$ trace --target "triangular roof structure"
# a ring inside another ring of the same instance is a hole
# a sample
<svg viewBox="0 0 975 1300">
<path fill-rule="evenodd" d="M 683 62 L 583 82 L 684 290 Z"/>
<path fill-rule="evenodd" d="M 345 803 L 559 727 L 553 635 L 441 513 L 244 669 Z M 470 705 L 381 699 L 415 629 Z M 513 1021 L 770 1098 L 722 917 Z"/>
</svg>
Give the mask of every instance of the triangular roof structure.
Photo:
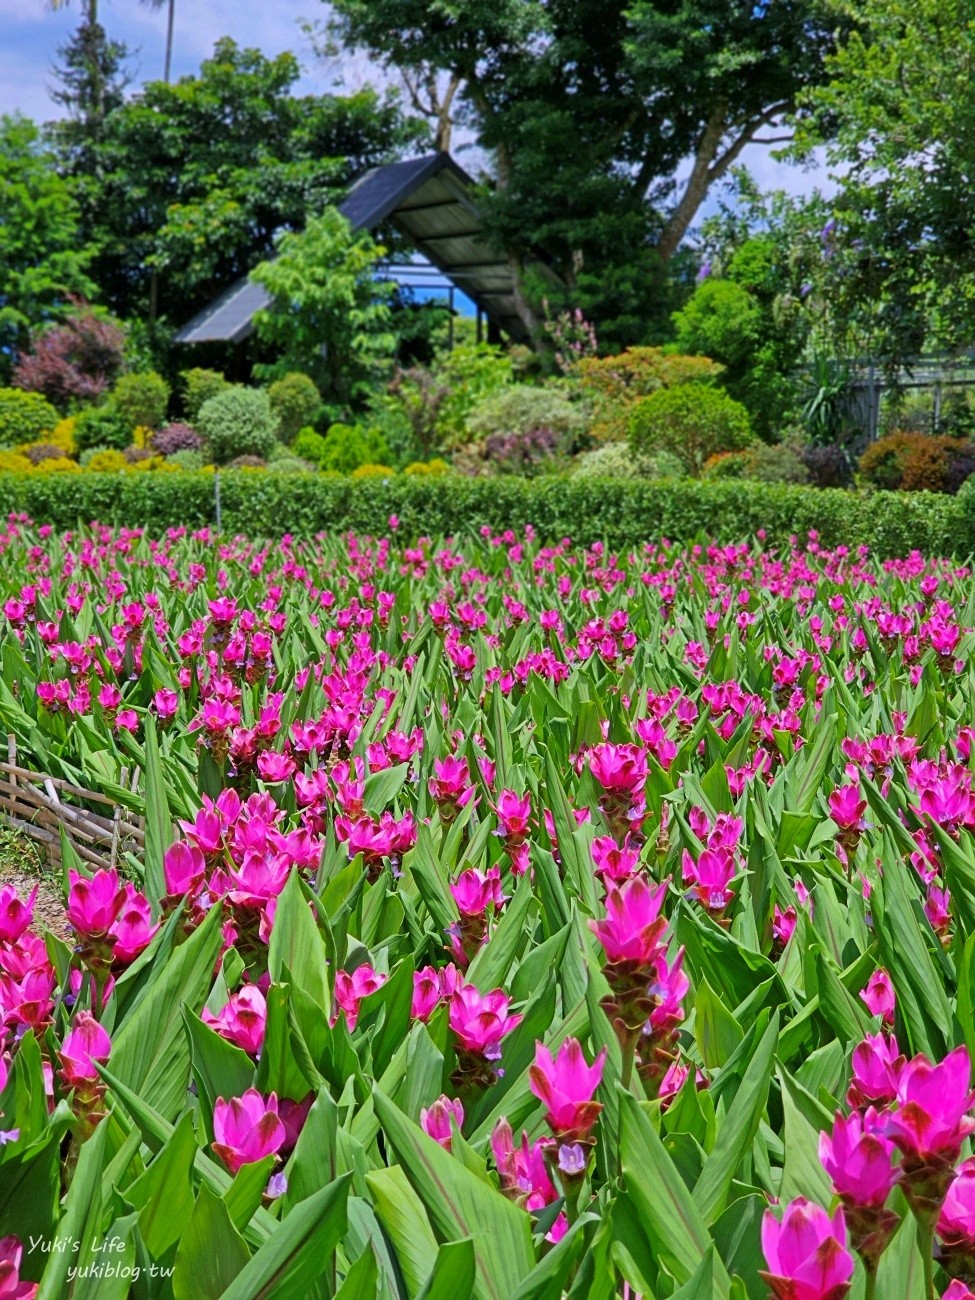
<svg viewBox="0 0 975 1300">
<path fill-rule="evenodd" d="M 516 308 L 514 276 L 507 258 L 492 245 L 485 234 L 483 221 L 471 196 L 475 182 L 447 152 L 372 168 L 354 184 L 338 209 L 355 230 L 371 230 L 389 220 L 422 254 L 476 304 L 485 317 L 513 339 L 524 340 L 528 334 Z M 245 278 L 237 282 L 179 331 L 175 341 L 186 344 L 210 342 L 240 343 L 253 331 L 255 314 L 272 301 L 264 288 Z M 546 264 L 540 261 L 533 264 L 556 286 L 561 282 Z"/>
</svg>

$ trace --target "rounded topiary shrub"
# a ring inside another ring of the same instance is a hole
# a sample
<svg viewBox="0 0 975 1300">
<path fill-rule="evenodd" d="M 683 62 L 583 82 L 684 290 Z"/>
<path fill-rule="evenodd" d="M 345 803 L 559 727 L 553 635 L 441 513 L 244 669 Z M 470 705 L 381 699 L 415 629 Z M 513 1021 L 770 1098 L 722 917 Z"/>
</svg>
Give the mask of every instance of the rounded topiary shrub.
<svg viewBox="0 0 975 1300">
<path fill-rule="evenodd" d="M 76 445 L 80 452 L 95 447 L 113 448 L 121 451 L 131 443 L 133 429 L 126 418 L 109 402 L 104 405 L 85 409 L 77 417 L 74 434 Z"/>
<path fill-rule="evenodd" d="M 664 451 L 653 457 L 636 456 L 627 443 L 618 441 L 608 443 L 584 453 L 575 458 L 572 467 L 573 476 L 582 478 L 651 479 L 680 478 L 686 473 L 683 463 L 675 456 Z"/>
<path fill-rule="evenodd" d="M 878 488 L 912 491 L 926 490 L 940 492 L 945 490 L 950 465 L 955 456 L 960 455 L 965 445 L 948 438 L 913 432 L 897 432 L 881 438 L 870 445 L 859 459 L 860 473 L 866 482 Z"/>
<path fill-rule="evenodd" d="M 271 407 L 279 421 L 280 437 L 289 444 L 302 428 L 312 424 L 316 418 L 322 405 L 321 394 L 311 378 L 300 372 L 292 372 L 272 384 L 268 390 Z"/>
<path fill-rule="evenodd" d="M 698 473 L 709 458 L 720 452 L 744 451 L 755 444 L 747 409 L 722 390 L 701 384 L 687 384 L 655 391 L 635 404 L 630 417 L 629 431 L 630 445 L 636 455 L 651 457 L 665 451 L 677 456 L 689 472 Z"/>
<path fill-rule="evenodd" d="M 0 448 L 10 448 L 37 441 L 42 433 L 51 431 L 58 425 L 60 417 L 56 409 L 41 394 L 14 388 L 0 388 Z"/>
<path fill-rule="evenodd" d="M 384 464 L 389 458 L 389 450 L 382 436 L 375 431 L 361 426 L 351 426 L 338 423 L 331 426 L 325 438 L 325 445 L 318 463 L 323 470 L 350 474 L 361 466 L 371 464 Z M 295 449 L 297 455 L 305 452 L 298 453 L 298 444 L 296 440 Z"/>
<path fill-rule="evenodd" d="M 159 373 L 151 371 L 139 373 L 127 373 L 119 378 L 111 394 L 110 403 L 129 424 L 131 430 L 140 427 L 153 430 L 160 428 L 165 421 L 170 394 L 169 386 Z"/>
<path fill-rule="evenodd" d="M 201 451 L 185 449 L 176 451 L 167 455 L 166 463 L 174 468 L 190 471 L 195 471 L 203 469 L 207 461 Z"/>
<path fill-rule="evenodd" d="M 193 423 L 206 402 L 231 387 L 230 383 L 220 372 L 204 368 L 191 368 L 181 373 L 180 380 L 183 408 L 189 422 Z"/>
<path fill-rule="evenodd" d="M 234 386 L 209 399 L 200 410 L 197 420 L 197 430 L 205 439 L 215 462 L 219 465 L 241 457 L 255 457 L 265 461 L 278 439 L 278 423 L 265 390 Z"/>
<path fill-rule="evenodd" d="M 320 465 L 325 454 L 326 446 L 326 438 L 308 426 L 300 430 L 290 449 L 290 454 Z"/>
</svg>

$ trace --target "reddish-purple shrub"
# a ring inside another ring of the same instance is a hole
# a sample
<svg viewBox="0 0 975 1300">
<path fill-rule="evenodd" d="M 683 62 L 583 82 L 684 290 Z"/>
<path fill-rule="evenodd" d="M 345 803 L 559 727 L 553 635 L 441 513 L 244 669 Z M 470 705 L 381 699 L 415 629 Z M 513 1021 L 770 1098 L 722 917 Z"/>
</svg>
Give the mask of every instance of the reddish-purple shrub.
<svg viewBox="0 0 975 1300">
<path fill-rule="evenodd" d="M 66 410 L 73 401 L 93 401 L 98 399 L 120 374 L 124 365 L 124 333 L 119 323 L 98 316 L 82 301 L 76 299 L 74 315 L 64 322 L 48 329 L 34 340 L 32 351 L 19 357 L 13 372 L 13 385 L 25 390 L 40 393 L 61 410 Z"/>
<path fill-rule="evenodd" d="M 157 453 L 167 456 L 183 450 L 197 451 L 203 449 L 204 439 L 196 430 L 186 423 L 174 422 L 164 427 L 152 436 L 151 445 Z"/>
<path fill-rule="evenodd" d="M 23 449 L 22 453 L 35 465 L 46 459 L 62 459 L 65 455 L 64 448 L 51 444 L 37 443 Z"/>
</svg>

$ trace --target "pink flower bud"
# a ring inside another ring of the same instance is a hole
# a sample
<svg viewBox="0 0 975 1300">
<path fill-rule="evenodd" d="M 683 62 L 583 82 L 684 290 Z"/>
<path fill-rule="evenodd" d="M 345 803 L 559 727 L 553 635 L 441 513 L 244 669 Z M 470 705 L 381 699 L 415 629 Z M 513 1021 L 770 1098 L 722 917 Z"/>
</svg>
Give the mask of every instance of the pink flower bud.
<svg viewBox="0 0 975 1300">
<path fill-rule="evenodd" d="M 605 1049 L 598 1055 L 591 1066 L 587 1065 L 579 1041 L 569 1037 L 561 1045 L 555 1059 L 542 1042 L 536 1043 L 535 1061 L 529 1068 L 530 1090 L 547 1107 L 546 1120 L 556 1137 L 564 1141 L 577 1141 L 588 1136 L 602 1108 L 601 1104 L 592 1099 L 601 1080 L 606 1057 Z"/>
<path fill-rule="evenodd" d="M 261 990 L 255 984 L 247 984 L 237 993 L 231 995 L 226 1005 L 215 1015 L 204 1008 L 201 1019 L 223 1037 L 249 1054 L 256 1056 L 262 1048 L 265 1034 L 267 1013 L 266 1002 Z"/>
<path fill-rule="evenodd" d="M 855 1112 L 847 1118 L 836 1113 L 832 1135 L 821 1133 L 819 1141 L 819 1157 L 839 1196 L 850 1206 L 880 1207 L 884 1204 L 896 1180 L 897 1172 L 893 1166 L 894 1146 L 883 1134 L 882 1121 L 872 1106 L 863 1116 Z"/>
<path fill-rule="evenodd" d="M 424 1131 L 448 1151 L 450 1151 L 453 1133 L 451 1118 L 455 1121 L 459 1130 L 464 1122 L 464 1110 L 461 1101 L 442 1095 L 428 1108 L 420 1109 L 420 1124 Z"/>
<path fill-rule="evenodd" d="M 765 1213 L 762 1226 L 762 1248 L 770 1271 L 760 1273 L 778 1300 L 842 1300 L 847 1295 L 855 1261 L 847 1248 L 847 1236 L 842 1208 L 831 1217 L 820 1207 L 800 1197 L 788 1204 L 780 1224 L 770 1209 Z"/>
<path fill-rule="evenodd" d="M 363 963 L 351 973 L 341 970 L 336 972 L 333 991 L 336 1005 L 345 1015 L 349 1030 L 354 1030 L 357 1023 L 361 1001 L 379 990 L 388 980 L 388 975 L 377 973 L 368 963 Z"/>
<path fill-rule="evenodd" d="M 888 972 L 880 967 L 873 974 L 865 987 L 860 994 L 861 999 L 865 1004 L 872 1015 L 881 1017 L 886 1024 L 894 1025 L 895 997 L 893 986 Z"/>
<path fill-rule="evenodd" d="M 500 989 L 482 995 L 473 984 L 465 984 L 454 989 L 449 1001 L 449 1025 L 462 1049 L 491 1061 L 499 1059 L 501 1054 L 500 1040 L 521 1022 L 523 1016 L 510 1014 L 511 999 Z"/>
<path fill-rule="evenodd" d="M 61 1065 L 61 1076 L 67 1088 L 72 1089 L 100 1082 L 100 1077 L 95 1062 L 104 1064 L 108 1061 L 111 1049 L 111 1041 L 108 1034 L 89 1012 L 83 1010 L 75 1018 L 58 1054 Z"/>
<path fill-rule="evenodd" d="M 610 886 L 606 899 L 606 920 L 588 922 L 602 945 L 609 963 L 650 970 L 662 952 L 661 938 L 666 927 L 666 919 L 659 914 L 668 890 L 669 879 L 651 890 L 642 876 L 635 876 L 620 887 Z"/>
<path fill-rule="evenodd" d="M 87 878 L 72 870 L 68 872 L 70 884 L 66 914 L 69 922 L 79 935 L 89 939 L 102 938 L 107 934 L 126 901 L 126 891 L 121 887 L 117 872 L 113 870 L 100 870 Z"/>
<path fill-rule="evenodd" d="M 278 1114 L 277 1096 L 272 1092 L 266 1099 L 253 1087 L 238 1098 L 216 1099 L 213 1118 L 214 1138 L 213 1149 L 232 1174 L 236 1174 L 242 1165 L 258 1161 L 269 1155 L 275 1155 L 284 1145 L 287 1132 Z"/>
</svg>

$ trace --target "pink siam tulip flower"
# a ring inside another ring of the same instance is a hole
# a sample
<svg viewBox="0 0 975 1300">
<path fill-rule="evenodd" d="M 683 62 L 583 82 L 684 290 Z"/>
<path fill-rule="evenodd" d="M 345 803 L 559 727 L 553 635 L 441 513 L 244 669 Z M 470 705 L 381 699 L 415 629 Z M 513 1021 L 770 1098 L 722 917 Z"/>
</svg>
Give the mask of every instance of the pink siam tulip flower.
<svg viewBox="0 0 975 1300">
<path fill-rule="evenodd" d="M 434 776 L 429 781 L 429 792 L 440 809 L 442 816 L 452 820 L 474 795 L 474 789 L 470 782 L 470 775 L 467 759 L 463 757 L 449 756 L 447 758 L 434 760 Z"/>
<path fill-rule="evenodd" d="M 343 970 L 336 971 L 333 993 L 336 1005 L 345 1015 L 350 1032 L 356 1028 L 361 1003 L 363 999 L 376 993 L 387 981 L 390 976 L 375 971 L 369 964 L 363 963 L 350 973 Z M 330 1021 L 333 1025 L 337 1020 L 337 1015 Z"/>
<path fill-rule="evenodd" d="M 431 965 L 415 971 L 411 1016 L 426 1023 L 442 999 L 440 972 Z"/>
<path fill-rule="evenodd" d="M 523 1016 L 510 1013 L 511 999 L 500 989 L 482 995 L 473 984 L 463 984 L 452 992 L 449 999 L 449 1025 L 464 1052 L 492 1061 L 500 1060 L 502 1039 L 520 1024 Z"/>
<path fill-rule="evenodd" d="M 665 1036 L 673 1032 L 684 1019 L 683 1001 L 690 989 L 690 981 L 683 971 L 685 950 L 682 946 L 671 964 L 664 954 L 660 954 L 655 963 L 655 972 L 648 989 L 649 994 L 657 1000 L 651 1013 L 649 1022 L 650 1032 L 659 1036 Z"/>
<path fill-rule="evenodd" d="M 651 890 L 642 876 L 635 876 L 618 888 L 611 885 L 606 896 L 606 919 L 599 921 L 590 921 L 588 925 L 603 946 L 609 966 L 629 975 L 652 970 L 663 950 L 661 941 L 667 920 L 660 915 L 669 884 L 669 878 Z"/>
<path fill-rule="evenodd" d="M 116 870 L 102 870 L 95 872 L 89 879 L 70 869 L 69 874 L 70 885 L 66 912 L 67 920 L 79 935 L 87 940 L 104 939 L 127 900 L 126 890 L 121 887 Z"/>
<path fill-rule="evenodd" d="M 100 1083 L 100 1076 L 94 1062 L 103 1064 L 108 1061 L 111 1049 L 111 1041 L 108 1034 L 89 1012 L 83 1010 L 75 1018 L 58 1054 L 61 1065 L 60 1073 L 66 1087 L 70 1089 L 89 1089 L 90 1085 Z"/>
<path fill-rule="evenodd" d="M 286 1140 L 286 1131 L 278 1113 L 278 1100 L 273 1092 L 265 1099 L 257 1089 L 251 1088 L 238 1098 L 216 1099 L 213 1118 L 214 1138 L 213 1149 L 233 1175 L 245 1164 L 252 1163 L 279 1152 Z"/>
<path fill-rule="evenodd" d="M 872 1106 L 862 1116 L 856 1112 L 846 1118 L 838 1112 L 835 1118 L 832 1134 L 820 1133 L 819 1158 L 837 1193 L 846 1205 L 876 1208 L 883 1206 L 897 1179 L 897 1171 L 893 1165 L 894 1146 L 883 1134 L 883 1121 Z"/>
<path fill-rule="evenodd" d="M 828 802 L 831 817 L 841 831 L 852 831 L 858 829 L 867 807 L 866 800 L 862 798 L 858 786 L 848 785 L 835 788 L 829 796 Z"/>
<path fill-rule="evenodd" d="M 871 977 L 864 989 L 860 992 L 860 997 L 872 1015 L 882 1017 L 885 1024 L 892 1026 L 894 1022 L 895 1003 L 895 994 L 889 974 L 884 968 L 878 968 Z"/>
<path fill-rule="evenodd" d="M 234 905 L 247 908 L 261 908 L 280 894 L 286 884 L 293 865 L 285 856 L 248 849 L 243 855 L 243 861 L 230 867 L 227 874 L 230 886 L 226 895 Z"/>
<path fill-rule="evenodd" d="M 50 1020 L 53 1009 L 53 994 L 56 983 L 56 975 L 52 968 L 45 966 L 29 970 L 19 980 L 7 975 L 0 977 L 0 1026 L 6 1024 L 34 1029 L 38 1033 L 46 1027 Z"/>
<path fill-rule="evenodd" d="M 848 1095 L 848 1102 L 854 1106 L 865 1106 L 869 1104 L 887 1104 L 896 1098 L 899 1078 L 905 1063 L 905 1057 L 899 1054 L 896 1039 L 878 1034 L 867 1036 L 854 1050 L 852 1057 L 853 1076 Z"/>
<path fill-rule="evenodd" d="M 522 843 L 528 836 L 531 818 L 530 795 L 519 796 L 513 791 L 506 789 L 499 794 L 496 808 L 499 824 L 498 834 L 504 839 L 507 848 L 513 848 Z"/>
<path fill-rule="evenodd" d="M 776 1300 L 841 1300 L 848 1295 L 855 1262 L 848 1249 L 843 1210 L 838 1208 L 832 1218 L 820 1207 L 799 1197 L 786 1207 L 781 1224 L 770 1210 L 764 1215 L 762 1227 L 762 1246 L 769 1272 L 761 1272 L 762 1279 L 768 1283 Z"/>
<path fill-rule="evenodd" d="M 426 1133 L 449 1152 L 451 1148 L 453 1133 L 451 1118 L 455 1121 L 458 1131 L 464 1122 L 464 1110 L 461 1101 L 442 1095 L 429 1107 L 420 1110 L 420 1125 Z"/>
<path fill-rule="evenodd" d="M 705 849 L 700 854 L 696 862 L 685 849 L 682 856 L 682 873 L 684 881 L 691 885 L 691 894 L 701 902 L 708 911 L 714 915 L 722 914 L 734 899 L 734 891 L 729 887 L 736 874 L 736 862 L 731 853 L 724 849 Z"/>
<path fill-rule="evenodd" d="M 600 836 L 593 839 L 591 850 L 596 874 L 600 876 L 605 884 L 619 884 L 629 879 L 635 874 L 639 867 L 640 849 L 625 842 L 621 846 L 610 836 Z"/>
<path fill-rule="evenodd" d="M 278 1113 L 285 1130 L 285 1140 L 281 1149 L 282 1154 L 289 1152 L 293 1149 L 308 1117 L 315 1098 L 315 1093 L 310 1093 L 300 1101 L 284 1098 L 279 1099 L 278 1106 Z"/>
<path fill-rule="evenodd" d="M 0 1300 L 34 1300 L 39 1284 L 20 1280 L 19 1272 L 22 1256 L 22 1247 L 18 1238 L 12 1235 L 0 1239 Z"/>
<path fill-rule="evenodd" d="M 950 1284 L 946 1291 L 942 1295 L 941 1300 L 975 1300 L 975 1293 L 965 1283 L 958 1279 L 954 1279 Z"/>
<path fill-rule="evenodd" d="M 461 914 L 467 916 L 481 916 L 490 906 L 499 911 L 507 900 L 501 889 L 500 870 L 495 866 L 484 873 L 475 868 L 470 868 L 463 872 L 454 883 L 450 885 L 450 892 Z"/>
<path fill-rule="evenodd" d="M 775 942 L 783 948 L 792 937 L 795 931 L 797 923 L 797 912 L 795 906 L 790 906 L 783 911 L 776 903 L 773 913 L 772 929 Z"/>
<path fill-rule="evenodd" d="M 114 941 L 112 956 L 113 964 L 129 965 L 149 944 L 160 926 L 152 923 L 150 906 L 147 899 L 128 881 L 125 886 L 125 899 L 118 916 L 109 931 L 109 935 Z"/>
<path fill-rule="evenodd" d="M 920 1054 L 901 1067 L 897 1082 L 897 1108 L 887 1116 L 886 1133 L 904 1154 L 906 1160 L 924 1163 L 950 1164 L 956 1160 L 965 1138 L 975 1130 L 975 1120 L 969 1116 L 975 1097 L 971 1089 L 971 1064 L 967 1048 L 957 1048 L 936 1065 Z"/>
<path fill-rule="evenodd" d="M 153 699 L 153 705 L 160 721 L 168 721 L 174 717 L 178 709 L 179 697 L 175 691 L 163 688 L 155 692 Z"/>
<path fill-rule="evenodd" d="M 969 1159 L 958 1167 L 955 1177 L 948 1190 L 937 1224 L 937 1234 L 946 1247 L 962 1251 L 970 1257 L 975 1251 L 975 1159 Z"/>
<path fill-rule="evenodd" d="M 578 1142 L 588 1138 L 602 1108 L 593 1098 L 601 1080 L 607 1051 L 600 1052 L 591 1066 L 587 1065 L 579 1041 L 569 1037 L 561 1045 L 555 1058 L 543 1043 L 537 1041 L 534 1064 L 529 1067 L 530 1090 L 546 1107 L 546 1120 L 556 1137 L 564 1142 Z"/>
<path fill-rule="evenodd" d="M 558 1192 L 549 1175 L 544 1153 L 553 1146 L 551 1139 L 542 1139 L 533 1144 L 529 1143 L 528 1135 L 523 1132 L 521 1143 L 514 1147 L 512 1130 L 506 1118 L 502 1118 L 495 1126 L 491 1136 L 491 1146 L 503 1192 L 531 1213 L 535 1213 L 558 1199 Z"/>
<path fill-rule="evenodd" d="M 608 793 L 632 796 L 642 791 L 647 777 L 646 756 L 639 747 L 629 744 L 618 745 L 607 742 L 594 746 L 590 751 L 590 769 L 595 780 Z"/>
<path fill-rule="evenodd" d="M 254 1057 L 259 1054 L 263 1045 L 266 1027 L 267 1010 L 264 995 L 255 984 L 247 984 L 237 993 L 231 995 L 226 1005 L 215 1015 L 204 1008 L 201 1019 L 223 1037 Z"/>
<path fill-rule="evenodd" d="M 951 914 L 949 908 L 951 896 L 949 891 L 932 884 L 928 886 L 926 899 L 923 910 L 936 935 L 940 938 L 943 944 L 950 942 Z"/>
<path fill-rule="evenodd" d="M 33 909 L 38 890 L 36 885 L 25 903 L 20 898 L 13 886 L 5 885 L 0 890 L 0 943 L 15 944 L 30 926 L 33 916 Z"/>
<path fill-rule="evenodd" d="M 163 865 L 168 897 L 176 899 L 195 892 L 202 881 L 206 870 L 206 861 L 200 849 L 186 841 L 177 841 L 165 852 Z"/>
</svg>

